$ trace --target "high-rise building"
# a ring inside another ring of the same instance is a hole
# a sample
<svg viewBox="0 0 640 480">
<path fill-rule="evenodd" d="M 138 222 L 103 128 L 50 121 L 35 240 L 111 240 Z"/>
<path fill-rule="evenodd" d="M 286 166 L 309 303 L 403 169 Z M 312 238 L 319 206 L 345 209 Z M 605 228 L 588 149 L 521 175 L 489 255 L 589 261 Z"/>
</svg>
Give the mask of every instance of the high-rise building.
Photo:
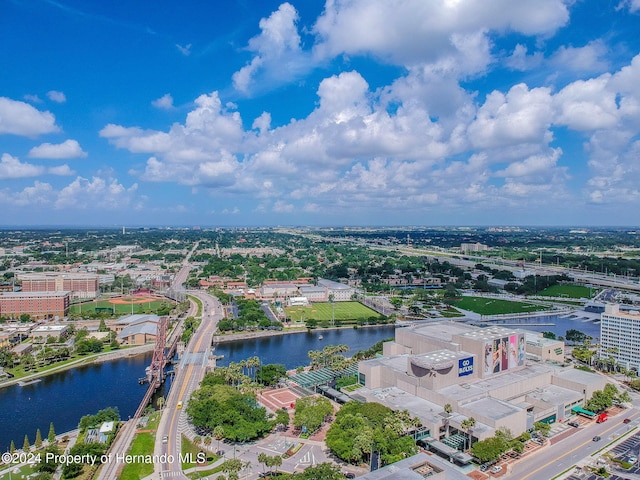
<svg viewBox="0 0 640 480">
<path fill-rule="evenodd" d="M 640 345 L 640 312 L 630 310 L 626 311 L 620 310 L 620 305 L 614 304 L 607 304 L 604 311 L 601 315 L 600 333 L 601 339 L 600 357 L 604 359 L 611 357 L 622 366 L 626 368 L 633 368 L 640 372 L 640 351 L 637 346 Z"/>
</svg>

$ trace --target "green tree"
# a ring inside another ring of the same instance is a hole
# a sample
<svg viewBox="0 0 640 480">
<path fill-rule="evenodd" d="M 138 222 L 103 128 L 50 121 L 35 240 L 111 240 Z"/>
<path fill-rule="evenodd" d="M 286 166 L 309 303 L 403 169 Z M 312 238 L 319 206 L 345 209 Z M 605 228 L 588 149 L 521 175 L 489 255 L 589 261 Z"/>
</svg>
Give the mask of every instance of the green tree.
<svg viewBox="0 0 640 480">
<path fill-rule="evenodd" d="M 497 436 L 476 442 L 471 448 L 472 454 L 479 460 L 483 462 L 492 461 L 498 459 L 502 453 L 504 453 L 508 447 L 504 439 Z"/>
<path fill-rule="evenodd" d="M 339 466 L 329 463 L 324 463 L 312 466 L 304 470 L 304 472 L 295 474 L 294 478 L 304 480 L 344 480 L 344 475 L 341 471 Z"/>
<path fill-rule="evenodd" d="M 35 466 L 36 471 L 40 472 L 44 472 L 52 474 L 56 471 L 59 464 L 57 461 L 54 461 L 56 455 L 60 455 L 60 450 L 57 445 L 51 444 L 46 447 L 41 453 L 40 460 Z"/>
<path fill-rule="evenodd" d="M 255 380 L 259 383 L 263 385 L 272 386 L 276 385 L 280 379 L 286 377 L 286 369 L 284 365 L 280 364 L 269 364 L 259 367 L 255 374 Z"/>
<path fill-rule="evenodd" d="M 55 443 L 56 439 L 56 436 L 53 422 L 51 422 L 47 438 L 48 442 L 51 444 Z"/>
<path fill-rule="evenodd" d="M 11 454 L 15 453 L 16 449 L 15 444 L 13 440 L 12 439 L 10 443 L 10 447 L 9 450 Z"/>
<path fill-rule="evenodd" d="M 289 427 L 290 418 L 289 414 L 286 410 L 280 409 L 279 408 L 276 412 L 274 421 L 276 426 L 277 425 L 283 425 L 285 429 Z"/>
<path fill-rule="evenodd" d="M 263 468 L 263 473 L 265 473 L 268 456 L 266 453 L 262 452 L 261 451 L 258 455 L 257 459 L 260 464 L 262 464 Z"/>
<path fill-rule="evenodd" d="M 36 432 L 35 442 L 34 445 L 36 449 L 38 449 L 42 447 L 42 437 L 40 429 L 38 428 Z"/>
<path fill-rule="evenodd" d="M 222 426 L 219 425 L 214 427 L 212 433 L 217 442 L 217 449 L 219 452 L 219 444 L 222 439 L 223 439 L 225 434 L 224 429 Z"/>
<path fill-rule="evenodd" d="M 223 427 L 225 437 L 235 441 L 246 441 L 263 436 L 272 429 L 272 423 L 268 421 L 265 408 L 257 406 L 254 395 L 242 393 L 232 387 L 225 385 L 204 385 L 194 392 L 186 410 L 194 426 L 210 431 L 219 426 Z"/>
<path fill-rule="evenodd" d="M 372 444 L 380 455 L 383 464 L 393 463 L 417 451 L 413 438 L 405 434 L 403 424 L 408 426 L 414 423 L 410 420 L 405 423 L 404 414 L 395 412 L 379 403 L 371 403 L 361 404 L 357 402 L 347 402 L 336 415 L 335 420 L 327 432 L 326 445 L 336 456 L 343 460 L 354 463 L 360 463 L 367 460 Z"/>
<path fill-rule="evenodd" d="M 27 435 L 25 435 L 22 449 L 23 449 L 24 452 L 29 452 L 30 450 L 30 443 Z"/>
<path fill-rule="evenodd" d="M 293 423 L 297 428 L 306 427 L 309 432 L 313 432 L 319 429 L 323 423 L 325 418 L 333 413 L 333 408 L 330 401 L 327 398 L 319 396 L 311 396 L 296 400 Z"/>
</svg>

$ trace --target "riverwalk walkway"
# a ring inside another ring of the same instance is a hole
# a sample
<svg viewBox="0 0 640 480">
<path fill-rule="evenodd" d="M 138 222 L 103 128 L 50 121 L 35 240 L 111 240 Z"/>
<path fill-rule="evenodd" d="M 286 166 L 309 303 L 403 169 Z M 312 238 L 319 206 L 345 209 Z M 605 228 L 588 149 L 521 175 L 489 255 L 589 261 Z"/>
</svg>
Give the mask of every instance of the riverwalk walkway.
<svg viewBox="0 0 640 480">
<path fill-rule="evenodd" d="M 49 368 L 21 377 L 0 381 L 0 388 L 24 382 L 29 382 L 51 374 L 57 373 L 84 365 L 88 365 L 96 363 L 100 363 L 117 359 L 135 356 L 147 353 L 153 350 L 154 344 L 147 344 L 139 346 L 119 349 L 114 351 L 104 352 L 89 356 L 79 358 L 64 364 L 58 365 L 54 365 Z"/>
</svg>

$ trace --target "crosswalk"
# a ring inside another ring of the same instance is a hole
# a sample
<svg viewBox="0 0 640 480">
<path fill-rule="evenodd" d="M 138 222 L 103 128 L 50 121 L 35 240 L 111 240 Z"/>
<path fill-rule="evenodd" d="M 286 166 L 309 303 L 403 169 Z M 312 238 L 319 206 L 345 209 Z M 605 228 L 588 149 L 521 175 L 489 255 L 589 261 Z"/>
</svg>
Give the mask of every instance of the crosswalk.
<svg viewBox="0 0 640 480">
<path fill-rule="evenodd" d="M 309 449 L 302 457 L 299 461 L 298 463 L 300 464 L 311 465 L 316 465 L 316 459 L 312 449 Z"/>
<path fill-rule="evenodd" d="M 160 472 L 160 477 L 161 479 L 168 478 L 182 478 L 184 479 L 189 478 L 185 476 L 183 472 L 179 471 L 173 471 L 165 470 Z"/>
</svg>

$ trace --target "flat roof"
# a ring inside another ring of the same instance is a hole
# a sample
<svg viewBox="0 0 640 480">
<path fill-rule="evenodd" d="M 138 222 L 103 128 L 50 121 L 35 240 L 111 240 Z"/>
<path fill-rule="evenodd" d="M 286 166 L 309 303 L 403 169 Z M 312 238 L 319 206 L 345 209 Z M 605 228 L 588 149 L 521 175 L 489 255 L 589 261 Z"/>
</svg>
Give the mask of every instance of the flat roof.
<svg viewBox="0 0 640 480">
<path fill-rule="evenodd" d="M 482 328 L 477 327 L 470 331 L 460 335 L 465 337 L 470 338 L 481 340 L 492 340 L 498 338 L 502 338 L 507 336 L 516 335 L 520 332 L 512 328 L 508 328 L 501 326 L 492 325 Z"/>
<path fill-rule="evenodd" d="M 0 293 L 0 296 L 6 298 L 17 298 L 52 297 L 61 297 L 72 294 L 70 291 L 58 291 L 54 292 L 4 292 Z"/>
<path fill-rule="evenodd" d="M 448 480 L 469 480 L 469 477 L 464 474 L 464 472 L 452 467 L 449 462 L 435 455 L 428 455 L 421 452 L 412 456 L 386 466 L 374 471 L 358 477 L 359 479 L 368 480 L 424 480 L 435 473 L 434 478 L 445 478 Z M 438 475 L 438 471 L 443 471 L 444 476 Z M 432 472 L 428 471 L 435 466 Z"/>
<path fill-rule="evenodd" d="M 456 322 L 436 322 L 425 325 L 415 325 L 398 330 L 397 333 L 405 332 L 434 338 L 451 342 L 453 335 L 459 335 L 479 328 Z"/>
<path fill-rule="evenodd" d="M 552 405 L 565 405 L 584 398 L 582 393 L 555 385 L 550 385 L 537 389 L 527 394 L 527 397 L 545 403 Z"/>
<path fill-rule="evenodd" d="M 37 327 L 32 330 L 32 333 L 48 332 L 55 331 L 61 331 L 68 328 L 68 326 L 66 325 L 42 325 Z"/>
<path fill-rule="evenodd" d="M 408 410 L 413 415 L 428 423 L 438 423 L 442 421 L 442 416 L 440 415 L 444 410 L 442 406 L 406 392 L 396 387 L 381 388 L 372 390 L 365 387 L 362 387 L 357 390 L 358 395 L 363 397 L 368 401 L 378 402 L 394 410 Z"/>
<path fill-rule="evenodd" d="M 557 368 L 554 373 L 555 376 L 571 381 L 585 385 L 597 385 L 607 381 L 605 378 L 597 374 L 588 372 L 571 367 L 564 368 Z"/>
<path fill-rule="evenodd" d="M 552 347 L 560 345 L 564 346 L 564 342 L 559 340 L 547 338 L 543 337 L 541 333 L 537 333 L 525 330 L 522 331 L 525 333 L 525 340 L 527 344 L 540 347 Z"/>
<path fill-rule="evenodd" d="M 523 411 L 523 409 L 514 405 L 498 399 L 489 397 L 486 397 L 481 399 L 473 401 L 464 405 L 464 408 L 477 412 L 495 421 L 505 418 L 519 412 Z"/>
<path fill-rule="evenodd" d="M 550 375 L 553 371 L 553 367 L 542 364 L 532 364 L 517 370 L 498 373 L 483 379 L 471 380 L 467 383 L 454 384 L 443 388 L 438 391 L 442 394 L 458 401 L 463 401 L 478 398 L 484 395 L 488 395 L 494 390 L 515 383 L 525 383 L 532 379 L 542 375 Z"/>
</svg>

